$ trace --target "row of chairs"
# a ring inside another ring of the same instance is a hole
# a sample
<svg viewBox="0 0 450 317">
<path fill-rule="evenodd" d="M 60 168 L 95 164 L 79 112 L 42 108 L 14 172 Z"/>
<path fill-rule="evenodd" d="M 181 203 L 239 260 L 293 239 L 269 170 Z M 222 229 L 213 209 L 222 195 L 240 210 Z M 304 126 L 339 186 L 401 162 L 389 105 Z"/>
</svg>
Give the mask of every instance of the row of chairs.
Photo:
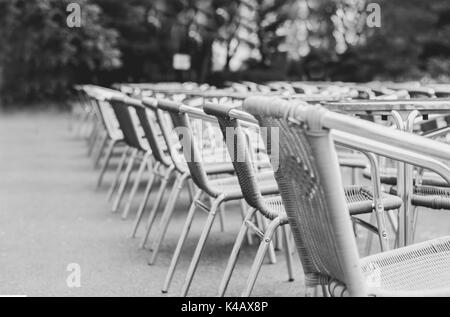
<svg viewBox="0 0 450 317">
<path fill-rule="evenodd" d="M 131 84 L 117 85 L 112 89 L 89 85 L 76 87 L 79 98 L 77 133 L 87 134 L 88 148 L 100 170 L 97 186 L 101 185 L 115 151 L 121 155 L 108 195 L 113 200 L 112 209 L 126 219 L 147 171 L 146 185 L 134 222 L 131 235 L 135 237 L 142 225 L 144 230 L 140 245 L 146 247 L 152 230 L 156 230 L 151 243 L 150 265 L 156 261 L 181 193 L 185 189 L 190 193 L 191 203 L 162 288 L 163 293 L 168 292 L 184 246 L 197 211 L 204 210 L 208 215 L 187 272 L 180 295 L 187 296 L 213 224 L 218 215 L 223 229 L 226 218 L 224 203 L 235 201 L 241 205 L 242 224 L 219 286 L 218 295 L 224 297 L 244 240 L 252 243 L 255 235 L 260 236 L 260 244 L 242 296 L 250 296 L 265 257 L 274 263 L 276 259 L 275 249 L 284 249 L 289 281 L 294 279 L 293 254 L 294 246 L 301 260 L 308 294 L 366 296 L 448 294 L 450 245 L 448 237 L 400 248 L 393 246 L 387 223 L 391 224 L 394 234 L 399 225 L 392 215 L 403 204 L 393 188 L 383 192 L 384 185 L 396 185 L 383 175 L 385 162 L 373 154 L 436 171 L 444 181 L 429 187 L 427 199 L 434 203 L 422 204 L 413 198 L 413 204 L 442 210 L 450 199 L 446 187 L 450 180 L 450 170 L 437 160 L 446 160 L 450 149 L 448 145 L 420 136 L 394 130 L 386 125 L 330 111 L 319 104 L 328 101 L 416 98 L 423 97 L 419 92 L 428 92 L 427 98 L 435 98 L 444 88 L 372 83 L 366 85 L 342 83 L 269 83 L 263 85 L 245 82 L 231 83 L 226 90 L 192 83 L 178 84 Z M 357 225 L 368 229 L 369 242 L 373 234 L 378 237 L 381 253 L 360 258 L 356 242 Z M 342 169 L 363 170 L 371 185 L 360 186 L 354 176 L 351 185 L 343 186 Z M 150 194 L 157 183 L 156 195 L 147 212 Z M 415 190 L 424 185 L 425 176 L 421 175 Z M 136 168 L 134 182 L 128 192 L 130 177 Z M 164 203 L 164 195 L 167 191 L 170 198 Z M 371 221 L 365 220 L 363 215 L 371 215 Z M 159 224 L 154 226 L 159 213 Z"/>
</svg>

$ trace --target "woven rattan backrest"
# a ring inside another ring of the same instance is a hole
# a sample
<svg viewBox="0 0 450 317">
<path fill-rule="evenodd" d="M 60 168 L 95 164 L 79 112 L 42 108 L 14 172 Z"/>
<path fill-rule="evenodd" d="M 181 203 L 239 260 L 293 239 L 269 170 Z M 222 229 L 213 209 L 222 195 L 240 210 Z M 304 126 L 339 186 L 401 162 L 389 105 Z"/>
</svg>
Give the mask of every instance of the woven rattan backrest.
<svg viewBox="0 0 450 317">
<path fill-rule="evenodd" d="M 279 129 L 279 165 L 275 173 L 285 207 L 306 276 L 307 285 L 316 285 L 334 280 L 338 280 L 347 286 L 350 295 L 360 296 L 365 294 L 365 287 L 363 281 L 356 244 L 353 234 L 351 223 L 342 183 L 336 151 L 328 130 L 323 129 L 320 124 L 320 115 L 323 108 L 275 99 L 261 98 L 249 98 L 244 104 L 244 109 L 256 117 L 262 127 Z"/>
<path fill-rule="evenodd" d="M 175 168 L 178 172 L 183 173 L 187 173 L 188 169 L 185 163 L 185 159 L 180 151 L 181 146 L 179 140 L 174 138 L 173 132 L 174 133 L 172 121 L 170 115 L 160 109 L 156 109 L 155 114 L 162 133 L 164 139 L 166 143 Z"/>
<path fill-rule="evenodd" d="M 132 105 L 130 102 L 130 106 L 134 107 L 140 123 L 144 132 L 146 138 L 150 146 L 153 155 L 156 160 L 162 164 L 167 167 L 171 165 L 171 161 L 170 158 L 165 151 L 164 146 L 165 145 L 164 140 L 161 136 L 160 130 L 158 126 L 154 112 L 150 109 L 144 107 L 144 106 L 133 103 Z"/>
<path fill-rule="evenodd" d="M 107 131 L 107 128 L 105 120 L 105 115 L 102 111 L 101 106 L 100 106 L 102 101 L 101 101 L 96 98 L 92 96 L 89 100 L 89 102 L 93 110 L 94 114 L 96 118 L 103 126 Z"/>
<path fill-rule="evenodd" d="M 91 108 L 90 99 L 90 98 L 86 91 L 85 91 L 83 86 L 78 86 L 80 87 L 76 87 L 75 90 L 77 98 L 78 99 L 80 104 L 85 110 Z"/>
<path fill-rule="evenodd" d="M 182 150 L 184 156 L 191 175 L 192 179 L 198 187 L 212 197 L 217 197 L 220 195 L 220 191 L 213 187 L 208 180 L 199 146 L 196 141 L 188 113 L 182 110 L 182 104 L 167 100 L 158 100 L 158 107 L 163 111 L 170 113 L 175 129 L 179 137 Z"/>
<path fill-rule="evenodd" d="M 204 106 L 204 111 L 208 114 L 216 116 L 218 120 L 230 157 L 238 178 L 241 189 L 248 204 L 252 207 L 271 217 L 271 212 L 264 202 L 258 182 L 247 139 L 245 134 L 244 129 L 236 118 L 231 118 L 228 114 L 234 107 L 221 104 L 210 103 L 206 102 Z"/>
<path fill-rule="evenodd" d="M 118 125 L 117 119 L 111 106 L 108 102 L 105 101 L 92 91 L 92 89 L 87 86 L 83 90 L 85 97 L 86 102 L 92 110 L 94 114 L 97 119 L 103 126 L 111 138 L 116 131 L 120 129 Z"/>
<path fill-rule="evenodd" d="M 129 105 L 125 104 L 122 99 L 117 98 L 112 96 L 110 103 L 115 113 L 121 129 L 123 133 L 125 142 L 130 146 L 137 149 L 143 150 L 141 146 L 141 142 L 138 134 L 136 130 L 135 124 L 130 114 Z"/>
<path fill-rule="evenodd" d="M 119 123 L 111 104 L 107 101 L 98 100 L 98 107 L 104 122 L 106 129 L 110 135 L 113 135 L 121 132 L 118 131 L 121 131 Z"/>
</svg>

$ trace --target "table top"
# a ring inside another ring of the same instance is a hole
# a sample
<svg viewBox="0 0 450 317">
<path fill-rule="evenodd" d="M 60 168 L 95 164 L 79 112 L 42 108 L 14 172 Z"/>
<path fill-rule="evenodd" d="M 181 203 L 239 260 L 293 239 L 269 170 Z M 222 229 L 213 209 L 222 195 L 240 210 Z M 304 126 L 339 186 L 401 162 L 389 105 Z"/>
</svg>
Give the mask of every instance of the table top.
<svg viewBox="0 0 450 317">
<path fill-rule="evenodd" d="M 300 100 L 315 104 L 319 103 L 327 109 L 338 112 L 365 115 L 389 115 L 392 111 L 405 112 L 409 112 L 417 110 L 422 114 L 443 114 L 450 113 L 450 98 L 422 98 L 408 99 L 386 100 L 360 100 L 340 101 L 336 96 L 320 96 L 296 94 L 288 94 L 284 95 L 279 92 L 260 93 L 250 92 L 237 92 L 224 89 L 219 89 L 206 91 L 199 89 L 189 89 L 165 87 L 159 87 L 149 84 L 123 84 L 122 86 L 144 90 L 153 90 L 160 93 L 181 94 L 192 97 L 215 98 L 222 98 L 226 97 L 237 100 L 243 100 L 248 97 L 258 95 L 270 97 L 278 97 L 291 100 Z"/>
<path fill-rule="evenodd" d="M 326 108 L 332 111 L 359 114 L 389 114 L 393 111 L 404 112 L 409 112 L 417 110 L 422 114 L 441 114 L 450 113 L 450 98 L 423 98 L 419 99 L 391 100 L 355 100 L 344 102 L 323 102 L 322 105 Z"/>
</svg>

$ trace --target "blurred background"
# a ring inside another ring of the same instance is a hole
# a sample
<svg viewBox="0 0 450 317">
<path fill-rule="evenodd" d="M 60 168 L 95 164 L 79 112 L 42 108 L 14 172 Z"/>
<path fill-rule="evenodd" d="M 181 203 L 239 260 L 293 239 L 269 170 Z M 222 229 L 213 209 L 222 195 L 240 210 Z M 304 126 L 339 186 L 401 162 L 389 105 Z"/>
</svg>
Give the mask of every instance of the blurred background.
<svg viewBox="0 0 450 317">
<path fill-rule="evenodd" d="M 14 104 L 30 107 L 40 101 L 66 99 L 71 86 L 77 83 L 94 83 L 104 85 L 121 82 L 191 81 L 204 82 L 220 86 L 229 81 L 245 80 L 259 82 L 278 80 L 325 80 L 362 82 L 374 80 L 408 81 L 412 80 L 448 82 L 450 74 L 450 0 L 186 0 L 1 0 L 0 5 L 0 99 L 3 106 Z M 82 23 L 80 28 L 68 28 L 66 6 L 73 1 L 81 6 Z M 367 23 L 369 3 L 378 3 L 381 9 L 381 27 L 370 27 Z"/>
</svg>

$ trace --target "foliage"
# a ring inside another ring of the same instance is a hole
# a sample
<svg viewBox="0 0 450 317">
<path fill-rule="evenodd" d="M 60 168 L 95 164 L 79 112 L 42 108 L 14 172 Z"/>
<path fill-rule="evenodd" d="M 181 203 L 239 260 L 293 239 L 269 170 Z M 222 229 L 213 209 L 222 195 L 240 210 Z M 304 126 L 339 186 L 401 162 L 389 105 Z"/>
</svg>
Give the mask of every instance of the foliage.
<svg viewBox="0 0 450 317">
<path fill-rule="evenodd" d="M 76 0 L 82 7 L 83 23 L 81 28 L 70 29 L 66 25 L 66 6 L 70 0 L 2 0 L 0 4 L 0 85 L 2 96 L 12 100 L 61 97 L 73 83 L 94 82 L 104 84 L 120 81 L 139 82 L 185 80 L 220 83 L 229 80 L 252 80 L 256 81 L 294 79 L 365 81 L 376 79 L 402 80 L 423 78 L 448 79 L 450 70 L 450 3 L 445 0 L 201 0 Z M 366 24 L 366 5 L 375 1 L 381 8 L 381 28 L 369 28 Z M 175 53 L 190 54 L 192 67 L 190 71 L 180 72 L 172 69 L 172 58 Z"/>
<path fill-rule="evenodd" d="M 71 85 L 75 82 L 81 82 L 93 78 L 93 74 L 99 70 L 110 69 L 120 67 L 120 52 L 116 49 L 117 34 L 115 30 L 104 28 L 99 22 L 100 8 L 84 0 L 78 1 L 83 8 L 82 13 L 82 28 L 69 28 L 66 23 L 68 0 L 8 0 L 0 2 L 0 45 L 2 53 L 0 57 L 0 65 L 3 69 L 3 76 L 2 95 L 4 99 L 25 101 L 33 99 L 53 98 L 65 96 Z"/>
<path fill-rule="evenodd" d="M 378 79 L 401 80 L 418 79 L 431 76 L 437 78 L 449 74 L 450 50 L 450 5 L 449 1 L 433 0 L 422 1 L 418 0 L 378 0 L 382 11 L 382 28 L 365 29 L 366 40 L 362 44 L 352 47 L 347 54 L 353 56 L 351 60 L 343 56 L 339 61 L 346 60 L 347 66 L 352 68 L 354 77 L 360 77 L 364 80 Z M 337 67 L 336 72 L 342 75 L 343 71 Z"/>
</svg>

